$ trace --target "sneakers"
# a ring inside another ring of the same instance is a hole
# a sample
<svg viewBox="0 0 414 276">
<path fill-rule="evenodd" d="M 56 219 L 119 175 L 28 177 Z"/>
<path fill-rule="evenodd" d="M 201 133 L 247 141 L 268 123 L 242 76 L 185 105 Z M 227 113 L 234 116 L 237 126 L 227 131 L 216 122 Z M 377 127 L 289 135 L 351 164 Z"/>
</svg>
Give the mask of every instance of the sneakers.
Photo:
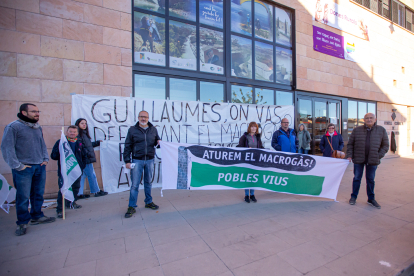
<svg viewBox="0 0 414 276">
<path fill-rule="evenodd" d="M 254 195 L 250 195 L 250 200 L 256 203 L 257 201 Z"/>
<path fill-rule="evenodd" d="M 44 224 L 53 222 L 55 221 L 55 217 L 50 217 L 44 216 L 37 219 L 32 219 L 30 223 L 32 225 Z"/>
<path fill-rule="evenodd" d="M 16 231 L 15 230 L 15 235 L 18 236 L 25 235 L 26 233 L 27 228 L 27 224 L 20 224 L 22 225 L 18 225 Z"/>
<path fill-rule="evenodd" d="M 129 218 L 132 217 L 132 216 L 136 211 L 134 207 L 128 207 L 128 209 L 125 215 L 125 218 Z"/>
<path fill-rule="evenodd" d="M 250 203 L 250 201 L 249 196 L 245 196 L 244 199 L 245 202 Z"/>
<path fill-rule="evenodd" d="M 83 199 L 88 198 L 91 196 L 89 195 L 85 195 L 81 194 L 83 195 L 78 195 L 78 199 Z"/>
<path fill-rule="evenodd" d="M 159 209 L 159 206 L 155 204 L 152 202 L 148 204 L 145 204 L 145 208 L 149 208 L 155 210 Z"/>
<path fill-rule="evenodd" d="M 95 193 L 95 197 L 98 197 L 108 195 L 108 192 L 105 192 L 101 190 L 99 192 Z"/>
<path fill-rule="evenodd" d="M 355 205 L 356 201 L 356 198 L 352 197 L 351 197 L 349 201 L 350 206 L 351 205 Z"/>
<path fill-rule="evenodd" d="M 73 209 L 79 209 L 83 207 L 75 202 L 73 202 L 70 204 L 70 208 Z"/>
<path fill-rule="evenodd" d="M 374 198 L 373 200 L 368 200 L 367 203 L 372 206 L 378 209 L 381 209 L 381 207 Z"/>
<path fill-rule="evenodd" d="M 63 212 L 61 211 L 59 212 L 57 212 L 57 218 L 58 218 L 62 219 L 63 217 Z"/>
</svg>

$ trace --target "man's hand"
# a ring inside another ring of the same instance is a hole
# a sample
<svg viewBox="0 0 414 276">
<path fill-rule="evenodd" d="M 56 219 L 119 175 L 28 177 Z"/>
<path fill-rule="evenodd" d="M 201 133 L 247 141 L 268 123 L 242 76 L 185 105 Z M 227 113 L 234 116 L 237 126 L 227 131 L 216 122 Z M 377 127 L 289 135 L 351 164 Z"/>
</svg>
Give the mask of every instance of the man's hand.
<svg viewBox="0 0 414 276">
<path fill-rule="evenodd" d="M 158 140 L 157 143 L 157 145 L 160 145 L 160 141 L 162 140 Z"/>
<path fill-rule="evenodd" d="M 352 162 L 352 158 L 351 159 L 350 157 L 346 159 L 350 162 Z"/>
<path fill-rule="evenodd" d="M 131 169 L 131 163 L 126 163 L 126 167 L 127 169 Z"/>
<path fill-rule="evenodd" d="M 24 165 L 24 166 L 22 170 L 22 171 L 26 169 L 26 168 L 30 168 L 32 167 L 28 165 Z"/>
<path fill-rule="evenodd" d="M 41 163 L 41 166 L 45 166 L 49 163 L 46 161 L 45 161 Z"/>
</svg>

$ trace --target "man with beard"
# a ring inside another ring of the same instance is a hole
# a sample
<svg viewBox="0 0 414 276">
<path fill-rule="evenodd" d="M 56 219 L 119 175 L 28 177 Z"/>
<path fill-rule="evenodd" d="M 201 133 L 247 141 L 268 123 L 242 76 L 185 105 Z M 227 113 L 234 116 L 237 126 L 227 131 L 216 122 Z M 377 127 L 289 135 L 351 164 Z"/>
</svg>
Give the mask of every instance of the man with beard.
<svg viewBox="0 0 414 276">
<path fill-rule="evenodd" d="M 25 103 L 20 106 L 20 111 L 17 115 L 18 119 L 6 126 L 2 140 L 1 149 L 4 159 L 12 170 L 13 182 L 16 189 L 16 199 L 17 227 L 15 234 L 19 236 L 26 234 L 27 226 L 30 220 L 31 225 L 50 223 L 55 221 L 55 217 L 46 217 L 41 210 L 44 199 L 43 198 L 45 188 L 46 172 L 46 166 L 49 160 L 47 149 L 44 140 L 42 130 L 38 122 L 40 113 L 38 107 L 30 103 Z M 30 198 L 31 207 L 30 214 L 28 210 L 29 200 Z"/>
</svg>

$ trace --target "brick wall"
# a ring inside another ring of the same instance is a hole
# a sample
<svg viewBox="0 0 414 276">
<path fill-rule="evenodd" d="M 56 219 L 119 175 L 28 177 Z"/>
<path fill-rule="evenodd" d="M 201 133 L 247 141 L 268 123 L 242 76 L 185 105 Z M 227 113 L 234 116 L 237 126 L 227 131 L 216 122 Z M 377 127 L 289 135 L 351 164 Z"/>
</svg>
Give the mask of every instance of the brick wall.
<svg viewBox="0 0 414 276">
<path fill-rule="evenodd" d="M 101 95 L 129 96 L 132 91 L 131 20 L 131 0 L 0 0 L 0 140 L 6 125 L 16 119 L 18 108 L 23 102 L 32 102 L 39 106 L 41 113 L 40 122 L 43 127 L 44 136 L 49 152 L 60 135 L 61 127 L 70 125 L 71 107 L 71 93 Z M 46 196 L 55 196 L 57 192 L 57 163 L 51 160 L 47 167 Z M 0 157 L 0 172 L 12 184 L 11 170 Z M 94 164 L 100 186 L 102 182 L 99 161 Z"/>
</svg>

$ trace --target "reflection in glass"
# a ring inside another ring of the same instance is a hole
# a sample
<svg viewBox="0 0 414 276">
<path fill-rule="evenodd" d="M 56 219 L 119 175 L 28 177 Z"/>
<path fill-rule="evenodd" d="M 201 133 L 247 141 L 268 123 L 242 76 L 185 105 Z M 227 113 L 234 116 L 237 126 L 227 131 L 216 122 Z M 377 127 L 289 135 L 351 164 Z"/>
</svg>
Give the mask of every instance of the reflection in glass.
<svg viewBox="0 0 414 276">
<path fill-rule="evenodd" d="M 273 90 L 265 89 L 255 88 L 255 100 L 256 104 L 270 105 L 274 105 L 274 92 Z"/>
<path fill-rule="evenodd" d="M 303 123 L 306 127 L 310 134 L 312 140 L 314 138 L 313 131 L 313 127 L 312 122 L 313 118 L 312 105 L 312 101 L 310 100 L 304 99 L 300 99 L 298 100 L 299 110 L 299 124 Z M 311 144 L 311 149 L 309 153 L 313 153 L 313 144 L 311 140 L 310 146 Z"/>
<path fill-rule="evenodd" d="M 157 12 L 163 14 L 165 14 L 165 4 L 166 0 L 156 0 L 158 1 L 150 0 L 134 0 L 134 7 L 152 11 Z"/>
<path fill-rule="evenodd" d="M 232 0 L 231 5 L 231 30 L 234 32 L 240 33 L 246 35 L 251 35 L 252 33 L 252 24 L 251 20 L 253 20 L 253 18 L 251 10 L 251 1 L 239 0 Z"/>
<path fill-rule="evenodd" d="M 191 80 L 179 79 L 170 78 L 170 100 L 185 101 L 196 101 L 196 81 Z"/>
<path fill-rule="evenodd" d="M 196 58 L 197 54 L 196 39 L 196 27 L 192 25 L 184 23 L 174 21 L 170 21 L 169 26 L 169 45 L 170 63 L 170 67 L 183 69 L 196 70 Z"/>
<path fill-rule="evenodd" d="M 276 17 L 276 42 L 287 46 L 292 46 L 291 32 L 292 28 L 291 23 L 291 13 L 287 11 L 277 7 L 275 7 Z"/>
<path fill-rule="evenodd" d="M 293 105 L 293 94 L 289 92 L 276 91 L 276 105 Z"/>
<path fill-rule="evenodd" d="M 348 101 L 348 135 L 352 135 L 351 134 L 353 130 L 357 125 L 357 102 L 355 101 Z"/>
<path fill-rule="evenodd" d="M 222 83 L 202 82 L 201 80 L 200 85 L 200 101 L 203 102 L 216 102 L 220 103 L 224 101 L 224 86 Z"/>
<path fill-rule="evenodd" d="M 339 108 L 339 104 L 337 103 L 330 102 L 328 103 L 329 115 L 329 123 L 333 123 L 335 126 L 335 131 L 338 133 L 340 133 L 340 127 Z"/>
<path fill-rule="evenodd" d="M 140 98 L 160 99 L 164 99 L 166 98 L 165 87 L 165 78 L 163 77 L 159 77 L 144 75 L 135 74 L 135 97 Z"/>
<path fill-rule="evenodd" d="M 273 67 L 273 46 L 268 44 L 256 41 L 255 44 L 255 78 L 258 80 L 270 81 L 273 82 L 274 80 Z"/>
<path fill-rule="evenodd" d="M 212 26 L 219 28 L 223 28 L 223 1 L 221 0 L 199 0 L 199 15 L 200 23 Z"/>
<path fill-rule="evenodd" d="M 192 0 L 170 0 L 169 7 L 169 15 L 193 21 L 196 21 L 196 1 Z"/>
<path fill-rule="evenodd" d="M 358 125 L 363 125 L 364 123 L 364 117 L 367 112 L 367 103 L 365 102 L 358 102 Z"/>
<path fill-rule="evenodd" d="M 255 36 L 269 41 L 273 41 L 273 7 L 270 5 L 258 0 L 254 1 L 255 5 Z"/>
<path fill-rule="evenodd" d="M 252 40 L 235 36 L 232 36 L 231 39 L 232 43 L 231 44 L 231 72 L 232 76 L 247 78 L 252 78 Z"/>
<path fill-rule="evenodd" d="M 245 104 L 249 103 L 253 103 L 252 94 L 253 96 L 253 91 L 251 87 L 240 86 L 232 85 L 232 102 L 235 103 L 241 103 Z"/>
<path fill-rule="evenodd" d="M 205 72 L 220 74 L 224 74 L 223 61 L 224 43 L 223 36 L 222 32 L 215 31 L 205 28 L 200 28 L 200 71 Z"/>
<path fill-rule="evenodd" d="M 276 82 L 288 85 L 291 85 L 293 76 L 292 75 L 292 50 L 285 49 L 280 47 L 276 47 Z"/>
<path fill-rule="evenodd" d="M 315 154 L 318 155 L 322 155 L 322 153 L 319 148 L 319 146 L 322 136 L 326 134 L 327 128 L 326 130 L 327 124 L 327 117 L 326 119 L 327 113 L 327 106 L 326 102 L 323 102 L 315 101 L 315 126 L 314 130 L 315 138 L 314 136 L 315 142 Z"/>
<path fill-rule="evenodd" d="M 134 61 L 137 63 L 165 66 L 165 21 L 163 18 L 138 12 L 134 12 Z"/>
<path fill-rule="evenodd" d="M 373 103 L 368 103 L 368 113 L 374 113 L 372 114 L 376 115 L 376 105 Z"/>
</svg>

